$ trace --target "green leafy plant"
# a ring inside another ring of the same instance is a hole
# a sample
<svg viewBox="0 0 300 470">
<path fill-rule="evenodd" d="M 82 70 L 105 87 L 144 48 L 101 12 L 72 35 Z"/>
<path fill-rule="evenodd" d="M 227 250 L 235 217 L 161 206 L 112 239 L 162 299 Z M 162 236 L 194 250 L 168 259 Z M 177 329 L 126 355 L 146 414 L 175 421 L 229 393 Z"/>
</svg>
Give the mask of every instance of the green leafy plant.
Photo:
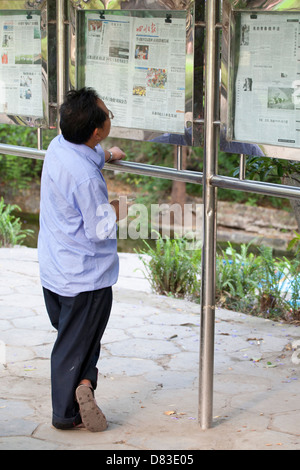
<svg viewBox="0 0 300 470">
<path fill-rule="evenodd" d="M 287 283 L 289 290 L 285 298 L 285 312 L 286 310 L 285 318 L 288 320 L 300 320 L 300 259 L 289 259 L 284 257 L 281 262 L 282 273 L 283 273 L 281 280 L 283 290 L 285 287 L 285 283 Z"/>
<path fill-rule="evenodd" d="M 252 156 L 247 158 L 247 179 L 257 179 L 261 181 L 271 181 L 275 183 L 280 183 L 282 177 L 295 173 L 299 173 L 300 165 L 299 163 L 300 162 L 273 158 L 275 159 L 271 159 L 267 157 L 258 157 Z M 233 174 L 234 176 L 238 175 L 239 170 L 240 169 L 236 168 Z"/>
<path fill-rule="evenodd" d="M 229 242 L 227 248 L 218 253 L 216 259 L 216 301 L 218 306 L 228 308 L 232 310 L 273 319 L 300 320 L 300 260 L 296 258 L 274 258 L 272 249 L 264 246 L 257 248 L 255 254 L 251 248 L 251 244 L 242 244 L 238 252 Z M 149 281 L 154 291 L 160 294 L 195 300 L 199 299 L 200 287 L 200 273 L 201 249 L 190 250 L 186 238 L 162 238 L 160 234 L 153 249 L 144 239 L 145 249 L 138 252 L 146 270 L 146 277 Z"/>
<path fill-rule="evenodd" d="M 279 258 L 273 258 L 273 250 L 269 247 L 263 246 L 259 248 L 260 257 L 259 255 L 260 263 L 259 268 L 257 273 L 260 278 L 260 282 L 258 287 L 257 298 L 259 302 L 259 306 L 260 312 L 269 317 L 279 317 L 283 315 L 286 309 L 286 302 L 287 292 L 283 290 L 283 284 L 280 280 L 284 271 L 284 264 Z"/>
<path fill-rule="evenodd" d="M 28 187 L 31 181 L 39 181 L 40 179 L 42 169 L 43 161 L 38 159 L 20 157 L 12 155 L 8 155 L 0 154 L 0 184 L 7 186 L 14 190 Z M 0 127 L 0 139 L 1 143 L 6 144 L 36 148 L 37 144 L 37 133 L 35 128 L 2 124 Z M 51 140 L 54 138 L 57 133 L 56 129 L 43 129 L 43 147 L 47 148 Z"/>
<path fill-rule="evenodd" d="M 288 250 L 293 250 L 295 247 L 296 249 L 295 254 L 296 256 L 300 254 L 300 235 L 298 232 L 294 231 L 295 236 L 288 244 Z"/>
<path fill-rule="evenodd" d="M 5 204 L 2 197 L 0 200 L 0 247 L 4 246 L 4 247 L 17 245 L 22 243 L 27 236 L 33 233 L 33 231 L 29 229 L 22 229 L 22 225 L 20 219 L 12 213 L 16 211 L 20 211 L 20 208 L 16 205 Z"/>
<path fill-rule="evenodd" d="M 198 290 L 199 293 L 199 275 L 201 256 L 201 250 L 189 250 L 188 247 L 189 240 L 182 238 L 177 238 L 171 239 L 167 237 L 163 238 L 159 233 L 154 249 L 143 239 L 146 249 L 140 251 L 139 254 L 146 270 L 146 277 L 149 281 L 152 288 L 157 293 L 165 295 L 172 295 L 179 298 L 189 297 L 193 297 Z M 140 255 L 148 255 L 146 258 Z"/>
<path fill-rule="evenodd" d="M 258 254 L 249 253 L 249 245 L 241 245 L 240 254 L 228 242 L 228 248 L 217 255 L 216 264 L 216 293 L 218 305 L 234 310 L 274 319 L 297 319 L 300 311 L 299 305 L 300 289 L 300 261 L 296 259 L 274 258 L 272 248 L 263 246 L 258 248 Z"/>
<path fill-rule="evenodd" d="M 229 242 L 227 249 L 218 254 L 216 260 L 216 295 L 218 303 L 231 309 L 235 309 L 244 311 L 253 308 L 255 300 L 255 293 L 258 287 L 259 281 L 257 275 L 257 270 L 259 266 L 259 259 L 253 253 L 249 252 L 250 245 L 242 244 L 240 254 Z"/>
</svg>

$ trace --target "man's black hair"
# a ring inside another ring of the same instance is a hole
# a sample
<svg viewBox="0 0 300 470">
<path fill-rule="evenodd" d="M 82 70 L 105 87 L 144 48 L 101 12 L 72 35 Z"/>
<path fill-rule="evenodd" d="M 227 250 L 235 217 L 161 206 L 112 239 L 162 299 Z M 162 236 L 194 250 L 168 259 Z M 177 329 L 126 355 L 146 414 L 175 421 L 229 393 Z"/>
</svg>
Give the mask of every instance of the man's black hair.
<svg viewBox="0 0 300 470">
<path fill-rule="evenodd" d="M 96 128 L 102 128 L 108 116 L 98 105 L 99 96 L 97 95 L 96 91 L 91 88 L 83 88 L 79 90 L 72 90 L 67 93 L 65 100 L 60 109 L 60 127 L 64 138 L 69 141 L 76 144 L 82 144 L 87 142 Z"/>
</svg>

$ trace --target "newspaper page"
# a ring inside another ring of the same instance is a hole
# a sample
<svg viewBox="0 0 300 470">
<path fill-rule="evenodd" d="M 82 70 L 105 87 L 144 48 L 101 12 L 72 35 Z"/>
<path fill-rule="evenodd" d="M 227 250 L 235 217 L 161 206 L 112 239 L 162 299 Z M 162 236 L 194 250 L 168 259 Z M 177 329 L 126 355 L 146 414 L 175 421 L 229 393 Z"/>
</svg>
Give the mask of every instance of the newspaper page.
<svg viewBox="0 0 300 470">
<path fill-rule="evenodd" d="M 174 133 L 184 133 L 186 39 L 185 18 L 179 19 L 172 19 L 172 23 L 166 23 L 164 18 L 140 18 L 124 16 L 105 15 L 105 19 L 101 19 L 93 14 L 88 14 L 86 18 L 87 42 L 86 75 L 85 84 L 94 88 L 115 116 L 112 125 L 118 127 L 123 127 Z"/>
<path fill-rule="evenodd" d="M 234 139 L 239 141 L 261 143 L 291 147 L 300 147 L 300 28 L 299 24 L 300 14 L 279 13 L 275 14 L 261 13 L 257 14 L 241 13 L 241 30 L 239 46 L 239 59 L 235 87 L 235 96 Z"/>
<path fill-rule="evenodd" d="M 5 114 L 41 118 L 43 117 L 42 84 L 41 34 L 40 19 L 40 15 L 32 15 L 29 20 L 26 14 L 21 15 L 0 16 L 0 47 L 0 112 Z"/>
<path fill-rule="evenodd" d="M 86 47 L 86 78 L 85 82 L 86 86 L 94 88 L 106 105 L 113 113 L 115 117 L 112 125 L 118 125 L 129 126 L 127 112 L 129 88 L 128 77 L 130 62 L 130 29 L 131 25 L 129 17 L 121 16 L 105 15 L 105 19 L 101 19 L 99 14 L 88 14 L 86 17 L 86 32 L 87 36 Z"/>
</svg>

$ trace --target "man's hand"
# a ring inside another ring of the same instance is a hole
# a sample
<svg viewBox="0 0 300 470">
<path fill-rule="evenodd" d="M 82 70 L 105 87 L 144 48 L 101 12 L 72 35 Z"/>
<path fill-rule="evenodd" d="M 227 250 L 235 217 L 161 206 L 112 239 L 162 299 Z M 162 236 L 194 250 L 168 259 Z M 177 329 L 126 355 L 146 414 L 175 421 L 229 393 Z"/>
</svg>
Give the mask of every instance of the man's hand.
<svg viewBox="0 0 300 470">
<path fill-rule="evenodd" d="M 125 153 L 118 147 L 115 146 L 105 151 L 105 161 L 107 161 L 109 160 L 110 162 L 118 160 L 120 160 L 125 157 Z M 110 160 L 110 151 L 112 153 L 112 157 Z"/>
</svg>

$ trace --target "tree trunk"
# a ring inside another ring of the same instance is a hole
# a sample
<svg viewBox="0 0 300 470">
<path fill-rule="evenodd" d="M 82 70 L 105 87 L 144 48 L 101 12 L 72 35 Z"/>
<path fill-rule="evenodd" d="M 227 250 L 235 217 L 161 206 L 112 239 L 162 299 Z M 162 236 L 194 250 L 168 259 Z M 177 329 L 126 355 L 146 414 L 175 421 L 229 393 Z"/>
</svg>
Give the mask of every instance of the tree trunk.
<svg viewBox="0 0 300 470">
<path fill-rule="evenodd" d="M 171 199 L 171 204 L 173 204 L 177 203 L 181 205 L 182 209 L 184 208 L 184 205 L 186 201 L 186 183 L 184 182 L 174 180 L 172 184 Z M 183 146 L 182 149 L 182 169 L 184 170 L 186 169 L 187 151 L 187 147 Z M 177 149 L 178 148 L 174 147 L 174 166 L 176 169 L 177 163 Z"/>
<path fill-rule="evenodd" d="M 298 227 L 298 231 L 300 234 L 300 200 L 298 199 L 290 199 L 290 203 L 294 213 Z M 299 174 L 295 173 L 287 177 L 287 176 L 283 178 L 283 183 L 286 185 L 290 186 L 294 186 L 300 188 Z"/>
<path fill-rule="evenodd" d="M 181 211 L 174 211 L 176 212 L 171 211 L 170 216 L 170 222 L 173 227 L 180 225 L 182 226 L 184 219 L 184 207 L 186 200 L 186 183 L 184 182 L 174 180 L 172 183 L 171 200 L 171 205 L 175 204 L 179 204 L 181 207 Z M 187 147 L 183 146 L 182 149 L 182 170 L 186 169 Z M 178 148 L 174 147 L 174 166 L 176 169 L 177 163 L 177 149 Z"/>
</svg>

